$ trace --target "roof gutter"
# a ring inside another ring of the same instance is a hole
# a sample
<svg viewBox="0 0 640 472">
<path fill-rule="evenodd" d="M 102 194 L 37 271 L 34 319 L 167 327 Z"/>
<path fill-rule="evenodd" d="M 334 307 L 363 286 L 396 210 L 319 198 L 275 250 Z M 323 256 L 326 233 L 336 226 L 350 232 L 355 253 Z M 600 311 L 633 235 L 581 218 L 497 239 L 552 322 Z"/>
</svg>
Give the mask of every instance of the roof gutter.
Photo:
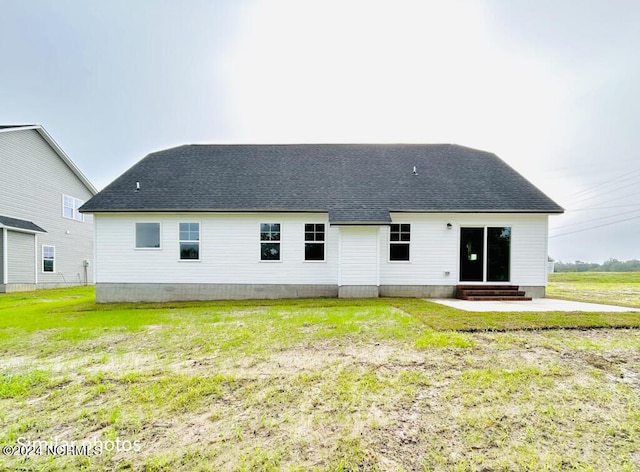
<svg viewBox="0 0 640 472">
<path fill-rule="evenodd" d="M 392 213 L 431 213 L 435 214 L 452 213 L 468 214 L 469 213 L 485 213 L 492 214 L 496 213 L 507 214 L 561 214 L 566 211 L 562 208 L 555 210 L 545 210 L 541 209 L 537 210 L 501 209 L 467 209 L 445 210 L 417 210 L 413 209 L 409 210 L 405 209 L 401 210 L 393 209 L 388 210 Z"/>
<path fill-rule="evenodd" d="M 95 214 L 100 213 L 329 213 L 328 209 L 279 209 L 275 208 L 271 209 L 260 209 L 256 208 L 248 209 L 222 209 L 218 208 L 180 209 L 180 208 L 168 209 L 84 209 L 82 206 L 79 211 L 83 213 Z M 466 214 L 470 213 L 509 214 L 560 214 L 564 213 L 565 209 L 553 210 L 517 210 L 513 209 L 495 210 L 480 209 L 446 210 L 428 210 L 406 209 L 402 210 L 390 209 L 389 213 L 404 213 L 449 214 L 454 213 Z M 355 221 L 346 221 L 344 222 L 337 222 L 334 224 L 369 224 Z M 389 224 L 388 220 L 383 222 L 374 222 L 370 224 Z"/>
<path fill-rule="evenodd" d="M 328 210 L 324 209 L 279 209 L 275 208 L 271 209 L 213 209 L 209 208 L 193 209 L 122 209 L 109 209 L 105 210 L 95 209 L 84 209 L 84 206 L 79 209 L 79 212 L 92 214 L 105 213 L 328 213 Z"/>
</svg>

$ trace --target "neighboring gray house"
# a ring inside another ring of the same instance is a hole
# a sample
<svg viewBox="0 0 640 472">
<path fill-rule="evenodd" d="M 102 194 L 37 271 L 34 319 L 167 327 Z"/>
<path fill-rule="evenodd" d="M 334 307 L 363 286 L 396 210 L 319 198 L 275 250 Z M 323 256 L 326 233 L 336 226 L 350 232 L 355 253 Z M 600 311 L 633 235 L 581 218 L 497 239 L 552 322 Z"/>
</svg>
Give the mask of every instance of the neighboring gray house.
<svg viewBox="0 0 640 472">
<path fill-rule="evenodd" d="M 96 194 L 96 189 L 55 142 L 41 125 L 6 125 L 0 127 L 0 292 L 8 292 L 93 283 L 93 219 L 91 215 L 83 215 L 78 210 L 83 203 Z"/>
<path fill-rule="evenodd" d="M 453 297 L 459 284 L 518 286 L 530 296 L 544 296 L 547 277 L 548 215 L 563 212 L 561 208 L 494 154 L 454 145 L 352 145 L 311 144 L 305 145 L 190 145 L 151 153 L 86 203 L 80 211 L 94 216 L 96 232 L 96 300 L 115 301 L 326 296 L 394 296 Z"/>
</svg>

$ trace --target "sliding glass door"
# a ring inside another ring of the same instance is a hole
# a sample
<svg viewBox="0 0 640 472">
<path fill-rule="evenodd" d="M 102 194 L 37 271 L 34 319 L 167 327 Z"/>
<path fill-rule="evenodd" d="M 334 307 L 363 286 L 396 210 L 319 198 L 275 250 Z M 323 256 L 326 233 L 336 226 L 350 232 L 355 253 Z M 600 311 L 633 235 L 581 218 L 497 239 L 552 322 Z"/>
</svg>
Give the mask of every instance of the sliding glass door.
<svg viewBox="0 0 640 472">
<path fill-rule="evenodd" d="M 460 235 L 460 282 L 510 282 L 510 259 L 511 227 L 462 227 Z"/>
</svg>

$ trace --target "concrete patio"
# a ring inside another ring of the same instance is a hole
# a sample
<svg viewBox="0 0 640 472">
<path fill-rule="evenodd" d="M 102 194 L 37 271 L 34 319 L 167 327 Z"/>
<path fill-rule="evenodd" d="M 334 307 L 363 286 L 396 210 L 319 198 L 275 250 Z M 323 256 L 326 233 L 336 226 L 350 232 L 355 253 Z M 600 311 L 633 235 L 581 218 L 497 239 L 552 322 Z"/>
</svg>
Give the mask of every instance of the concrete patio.
<svg viewBox="0 0 640 472">
<path fill-rule="evenodd" d="M 430 299 L 428 300 L 439 304 L 466 311 L 481 312 L 524 312 L 528 311 L 533 312 L 555 311 L 572 312 L 640 312 L 640 309 L 634 308 L 590 303 L 562 300 L 547 298 L 539 298 L 528 301 L 473 301 L 454 299 Z"/>
</svg>

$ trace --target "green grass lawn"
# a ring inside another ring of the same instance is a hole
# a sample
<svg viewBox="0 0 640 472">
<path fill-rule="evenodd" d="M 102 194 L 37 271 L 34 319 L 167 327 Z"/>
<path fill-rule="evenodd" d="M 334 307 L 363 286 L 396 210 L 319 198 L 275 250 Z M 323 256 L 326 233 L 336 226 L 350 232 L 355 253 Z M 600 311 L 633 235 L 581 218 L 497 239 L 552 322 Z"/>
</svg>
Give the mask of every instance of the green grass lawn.
<svg viewBox="0 0 640 472">
<path fill-rule="evenodd" d="M 337 300 L 333 299 L 95 305 L 91 288 L 79 288 L 0 295 L 0 446 L 23 444 L 27 441 L 98 441 L 137 444 L 136 450 L 105 450 L 99 455 L 63 455 L 0 456 L 0 470 L 231 470 L 236 471 L 505 470 L 640 470 L 640 333 L 640 314 L 469 313 L 414 299 Z M 525 328 L 615 326 L 619 329 L 526 331 Z"/>
<path fill-rule="evenodd" d="M 640 272 L 609 273 L 605 272 L 585 272 L 581 273 L 560 273 L 550 274 L 547 296 L 557 298 L 597 303 L 610 303 L 616 305 L 640 308 Z"/>
</svg>

